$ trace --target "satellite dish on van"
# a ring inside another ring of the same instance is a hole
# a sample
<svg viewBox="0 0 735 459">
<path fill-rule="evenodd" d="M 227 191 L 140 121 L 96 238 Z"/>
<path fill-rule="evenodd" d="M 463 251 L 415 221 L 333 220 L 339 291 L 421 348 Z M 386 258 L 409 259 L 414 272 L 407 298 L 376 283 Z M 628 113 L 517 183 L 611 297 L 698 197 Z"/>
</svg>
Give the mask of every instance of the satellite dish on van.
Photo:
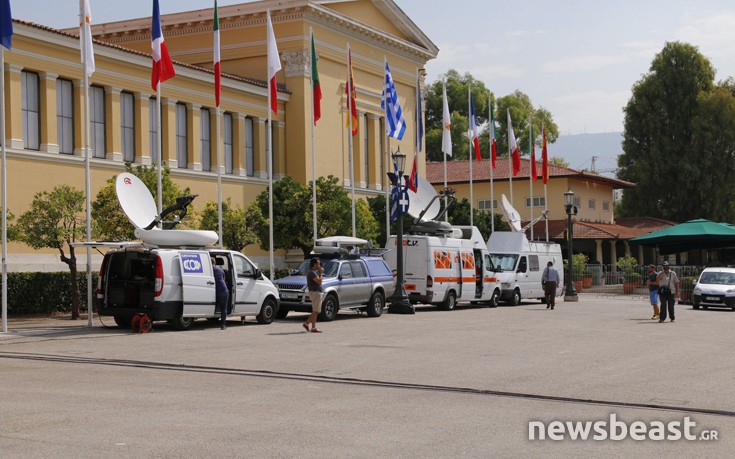
<svg viewBox="0 0 735 459">
<path fill-rule="evenodd" d="M 157 227 L 146 229 L 157 221 L 158 214 L 155 202 L 150 192 L 144 183 L 136 176 L 127 172 L 119 175 L 116 180 L 116 192 L 120 205 L 135 229 L 134 235 L 146 243 L 162 246 L 204 246 L 211 245 L 217 242 L 219 238 L 217 232 L 202 230 L 163 230 Z"/>
<path fill-rule="evenodd" d="M 126 172 L 119 175 L 116 180 L 116 192 L 120 205 L 132 224 L 137 228 L 145 228 L 155 222 L 158 216 L 156 204 L 150 192 L 144 183 L 135 175 Z"/>
<path fill-rule="evenodd" d="M 522 231 L 520 215 L 508 200 L 503 193 L 501 201 L 504 213 L 512 230 L 518 232 Z"/>
<path fill-rule="evenodd" d="M 418 178 L 417 191 L 408 190 L 409 202 L 408 214 L 417 219 L 430 203 L 431 205 L 421 218 L 421 221 L 427 221 L 434 220 L 439 214 L 441 210 L 441 205 L 439 199 L 432 201 L 437 194 L 433 186 L 423 177 L 419 176 Z"/>
</svg>

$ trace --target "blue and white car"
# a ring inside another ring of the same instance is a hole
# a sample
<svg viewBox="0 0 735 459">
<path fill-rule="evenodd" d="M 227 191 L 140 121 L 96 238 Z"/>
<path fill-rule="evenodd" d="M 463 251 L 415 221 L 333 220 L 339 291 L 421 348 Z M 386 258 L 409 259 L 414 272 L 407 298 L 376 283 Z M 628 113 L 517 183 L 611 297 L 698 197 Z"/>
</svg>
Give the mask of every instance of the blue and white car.
<svg viewBox="0 0 735 459">
<path fill-rule="evenodd" d="M 345 251 L 315 251 L 320 258 L 324 271 L 322 287 L 323 297 L 320 319 L 326 321 L 334 320 L 339 310 L 347 308 L 365 311 L 369 317 L 381 316 L 387 298 L 393 294 L 395 287 L 395 277 L 381 256 L 350 254 Z M 311 303 L 309 299 L 306 278 L 311 260 L 305 260 L 287 277 L 279 279 L 274 282 L 279 292 L 280 304 L 277 314 L 277 318 L 285 318 L 289 311 L 311 312 Z"/>
</svg>

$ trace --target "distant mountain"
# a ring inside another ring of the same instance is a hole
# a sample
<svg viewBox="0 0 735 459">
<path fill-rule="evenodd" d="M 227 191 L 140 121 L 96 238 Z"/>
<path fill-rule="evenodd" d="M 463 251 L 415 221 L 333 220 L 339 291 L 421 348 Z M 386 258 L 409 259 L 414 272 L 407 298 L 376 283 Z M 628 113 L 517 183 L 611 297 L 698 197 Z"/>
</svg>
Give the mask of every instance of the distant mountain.
<svg viewBox="0 0 735 459">
<path fill-rule="evenodd" d="M 608 176 L 614 176 L 617 168 L 617 158 L 622 152 L 622 132 L 609 133 L 566 135 L 560 136 L 554 144 L 548 144 L 549 157 L 560 157 L 567 162 L 571 168 L 581 170 L 592 170 L 592 156 L 596 157 L 594 166 L 596 171 Z"/>
</svg>

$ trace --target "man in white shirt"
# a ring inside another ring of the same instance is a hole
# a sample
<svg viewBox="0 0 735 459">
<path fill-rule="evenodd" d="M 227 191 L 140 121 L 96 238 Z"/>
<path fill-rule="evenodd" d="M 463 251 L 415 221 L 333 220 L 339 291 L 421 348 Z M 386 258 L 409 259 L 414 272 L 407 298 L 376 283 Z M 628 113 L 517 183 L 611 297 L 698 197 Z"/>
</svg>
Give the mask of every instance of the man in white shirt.
<svg viewBox="0 0 735 459">
<path fill-rule="evenodd" d="M 659 274 L 657 280 L 659 287 L 659 295 L 661 304 L 660 311 L 660 316 L 659 323 L 665 322 L 668 313 L 671 322 L 675 322 L 675 312 L 674 307 L 679 291 L 680 282 L 676 273 L 670 270 L 668 261 L 664 261 L 662 264 L 663 270 Z"/>
</svg>

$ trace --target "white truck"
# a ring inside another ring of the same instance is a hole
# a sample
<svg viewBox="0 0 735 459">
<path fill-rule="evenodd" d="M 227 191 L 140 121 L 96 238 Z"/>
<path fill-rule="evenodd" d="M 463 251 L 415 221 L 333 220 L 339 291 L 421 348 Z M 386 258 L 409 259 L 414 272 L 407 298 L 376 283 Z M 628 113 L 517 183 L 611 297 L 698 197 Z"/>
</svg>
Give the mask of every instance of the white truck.
<svg viewBox="0 0 735 459">
<path fill-rule="evenodd" d="M 547 264 L 550 260 L 559 273 L 560 281 L 557 287 L 557 296 L 562 296 L 564 288 L 564 274 L 562 254 L 560 245 L 556 243 L 529 241 L 524 232 L 514 231 L 494 231 L 486 243 L 493 265 L 498 269 L 497 274 L 502 286 L 501 300 L 512 305 L 518 305 L 524 299 L 536 299 L 545 302 L 545 296 L 542 284 L 542 275 Z"/>
<path fill-rule="evenodd" d="M 404 257 L 405 289 L 411 303 L 434 304 L 445 310 L 453 310 L 458 302 L 484 302 L 493 307 L 497 306 L 501 289 L 491 258 L 481 234 L 476 227 L 468 227 L 454 226 L 449 235 L 410 234 L 403 237 Z M 383 255 L 388 265 L 394 272 L 397 270 L 396 251 L 391 249 Z M 397 248 L 396 236 L 390 236 L 386 244 L 387 249 Z"/>
</svg>

